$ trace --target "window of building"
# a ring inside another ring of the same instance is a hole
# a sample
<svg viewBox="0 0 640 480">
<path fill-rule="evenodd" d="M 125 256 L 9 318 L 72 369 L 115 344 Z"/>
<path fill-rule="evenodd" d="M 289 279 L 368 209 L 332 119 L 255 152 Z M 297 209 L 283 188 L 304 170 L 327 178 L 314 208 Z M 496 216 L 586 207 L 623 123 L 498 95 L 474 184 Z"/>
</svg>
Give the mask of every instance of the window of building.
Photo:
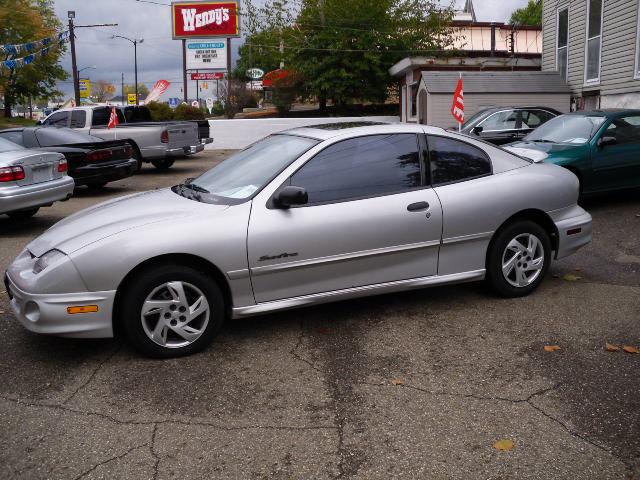
<svg viewBox="0 0 640 480">
<path fill-rule="evenodd" d="M 587 0 L 587 29 L 585 51 L 585 83 L 598 83 L 600 79 L 601 48 L 602 38 L 602 15 L 603 11 L 602 4 L 602 0 Z"/>
<path fill-rule="evenodd" d="M 463 181 L 491 174 L 492 170 L 490 159 L 482 150 L 464 142 L 445 137 L 432 136 L 428 136 L 429 158 L 432 181 L 434 185 Z"/>
<path fill-rule="evenodd" d="M 557 46 L 556 65 L 556 69 L 564 80 L 567 81 L 568 55 L 568 36 L 569 14 L 569 8 L 559 9 L 557 13 Z"/>
<path fill-rule="evenodd" d="M 640 79 L 640 3 L 639 1 L 637 14 L 638 18 L 637 22 L 636 43 L 636 52 L 635 69 L 634 78 Z"/>
<path fill-rule="evenodd" d="M 413 83 L 415 84 L 410 85 L 410 115 L 413 119 L 413 117 L 417 117 L 417 104 L 419 84 L 417 83 Z"/>
<path fill-rule="evenodd" d="M 325 203 L 401 192 L 421 187 L 421 172 L 417 136 L 413 134 L 391 134 L 359 137 L 339 142 L 328 147 L 313 158 L 291 177 L 291 185 L 305 188 L 309 197 L 309 204 Z"/>
</svg>

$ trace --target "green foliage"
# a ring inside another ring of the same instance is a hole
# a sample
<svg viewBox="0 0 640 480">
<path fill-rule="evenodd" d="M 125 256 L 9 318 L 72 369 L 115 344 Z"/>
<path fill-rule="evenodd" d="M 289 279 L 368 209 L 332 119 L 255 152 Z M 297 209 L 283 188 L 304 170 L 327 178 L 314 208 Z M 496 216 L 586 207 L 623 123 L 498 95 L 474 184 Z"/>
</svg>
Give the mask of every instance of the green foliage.
<svg viewBox="0 0 640 480">
<path fill-rule="evenodd" d="M 527 5 L 514 11 L 511 16 L 509 22 L 510 24 L 527 25 L 542 25 L 542 0 L 529 0 Z"/>
<path fill-rule="evenodd" d="M 245 42 L 239 49 L 239 57 L 236 68 L 235 74 L 236 78 L 246 81 L 250 80 L 246 75 L 246 71 L 251 68 L 259 68 L 266 72 L 278 69 L 283 58 L 278 49 L 271 47 L 279 44 L 279 33 L 272 29 L 268 29 L 254 34 L 247 37 Z"/>
<path fill-rule="evenodd" d="M 293 71 L 287 76 L 274 80 L 273 85 L 273 97 L 272 101 L 281 116 L 286 116 L 291 109 L 293 103 L 299 95 L 303 80 L 301 76 Z"/>
<path fill-rule="evenodd" d="M 5 110 L 5 116 L 10 118 L 12 107 L 18 103 L 26 103 L 28 99 L 38 97 L 45 99 L 61 94 L 56 90 L 56 81 L 67 79 L 67 74 L 58 63 L 65 49 L 56 46 L 46 55 L 40 55 L 31 64 L 20 66 L 13 70 L 5 68 L 0 70 L 0 94 L 4 96 Z M 53 36 L 63 30 L 62 25 L 55 14 L 52 0 L 3 0 L 0 4 L 0 32 L 0 44 L 17 44 L 30 42 Z M 5 60 L 9 57 L 5 54 L 0 60 Z"/>
<path fill-rule="evenodd" d="M 190 105 L 181 104 L 175 109 L 174 114 L 174 120 L 204 120 L 205 116 L 203 112 L 200 108 L 194 107 Z"/>
<path fill-rule="evenodd" d="M 221 102 L 219 101 L 215 101 L 212 110 L 212 114 L 216 116 L 220 116 L 224 114 L 224 108 Z"/>
<path fill-rule="evenodd" d="M 147 96 L 149 92 L 149 88 L 144 84 L 140 83 L 138 85 L 138 94 L 143 98 Z M 132 85 L 125 85 L 124 88 L 124 92 L 125 96 L 129 94 L 135 94 L 135 84 L 130 84 Z"/>
<path fill-rule="evenodd" d="M 150 110 L 153 121 L 166 121 L 173 120 L 175 116 L 172 108 L 166 103 L 157 102 L 153 101 L 155 102 L 150 102 L 146 105 Z"/>
</svg>

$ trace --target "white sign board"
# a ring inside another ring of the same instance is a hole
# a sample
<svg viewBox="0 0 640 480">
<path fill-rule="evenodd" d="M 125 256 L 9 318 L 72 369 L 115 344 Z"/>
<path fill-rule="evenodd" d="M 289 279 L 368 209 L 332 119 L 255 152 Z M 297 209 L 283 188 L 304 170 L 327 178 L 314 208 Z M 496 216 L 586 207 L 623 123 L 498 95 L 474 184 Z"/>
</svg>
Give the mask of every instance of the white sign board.
<svg viewBox="0 0 640 480">
<path fill-rule="evenodd" d="M 226 69 L 227 65 L 227 54 L 226 41 L 216 41 L 186 40 L 187 62 L 187 70 L 210 69 Z"/>
<path fill-rule="evenodd" d="M 199 102 L 197 100 L 193 100 L 191 105 L 195 108 L 199 108 L 200 106 Z"/>
</svg>

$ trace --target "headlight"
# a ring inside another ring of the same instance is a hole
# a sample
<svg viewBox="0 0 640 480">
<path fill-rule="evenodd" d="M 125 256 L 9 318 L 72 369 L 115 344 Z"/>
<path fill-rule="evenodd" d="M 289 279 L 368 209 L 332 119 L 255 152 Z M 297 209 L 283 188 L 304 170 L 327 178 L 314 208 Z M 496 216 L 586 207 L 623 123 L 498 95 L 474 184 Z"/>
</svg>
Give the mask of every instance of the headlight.
<svg viewBox="0 0 640 480">
<path fill-rule="evenodd" d="M 50 265 L 66 257 L 66 255 L 60 251 L 55 249 L 47 252 L 37 259 L 33 267 L 33 273 L 37 274 L 44 270 Z"/>
</svg>

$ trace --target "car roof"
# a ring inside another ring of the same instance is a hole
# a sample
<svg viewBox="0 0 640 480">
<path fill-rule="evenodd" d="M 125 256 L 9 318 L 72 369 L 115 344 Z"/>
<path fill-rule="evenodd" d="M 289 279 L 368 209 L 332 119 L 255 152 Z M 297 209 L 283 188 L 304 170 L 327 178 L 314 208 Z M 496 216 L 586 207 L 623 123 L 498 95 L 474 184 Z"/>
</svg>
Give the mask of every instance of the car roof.
<svg viewBox="0 0 640 480">
<path fill-rule="evenodd" d="M 277 134 L 284 134 L 308 137 L 323 141 L 338 136 L 356 136 L 376 134 L 401 133 L 443 133 L 445 129 L 425 125 L 396 123 L 368 122 L 369 121 L 355 122 L 352 121 L 348 122 L 337 122 L 328 124 L 326 123 L 302 127 L 298 127 L 280 132 Z"/>
<path fill-rule="evenodd" d="M 616 109 L 612 108 L 613 109 L 608 109 L 577 111 L 569 113 L 568 115 L 585 116 L 601 116 L 610 118 L 614 118 L 623 116 L 636 115 L 640 115 L 640 109 L 624 109 L 620 108 Z"/>
</svg>

